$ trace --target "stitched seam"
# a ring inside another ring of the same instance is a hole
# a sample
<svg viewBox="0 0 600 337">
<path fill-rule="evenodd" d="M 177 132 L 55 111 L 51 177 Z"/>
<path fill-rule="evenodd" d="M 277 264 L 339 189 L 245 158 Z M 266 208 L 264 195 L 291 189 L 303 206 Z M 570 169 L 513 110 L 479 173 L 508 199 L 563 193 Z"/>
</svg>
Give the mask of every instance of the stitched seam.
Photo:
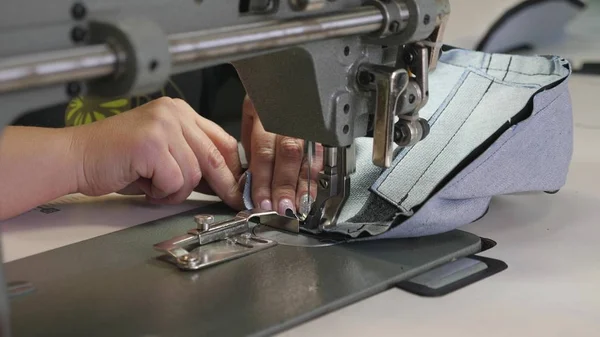
<svg viewBox="0 0 600 337">
<path fill-rule="evenodd" d="M 502 81 L 505 81 L 506 77 L 510 71 L 510 67 L 512 62 L 513 57 L 511 56 L 510 56 L 508 65 L 505 73 L 502 79 Z"/>
<path fill-rule="evenodd" d="M 517 82 L 513 80 L 509 81 L 502 81 L 496 76 L 491 75 L 485 72 L 484 68 L 472 67 L 465 67 L 457 66 L 452 64 L 448 64 L 451 66 L 455 66 L 455 67 L 464 69 L 482 77 L 492 80 L 496 81 L 496 84 L 499 84 L 516 88 L 540 88 L 542 85 L 534 83 L 529 83 Z M 555 74 L 547 75 L 541 74 L 544 76 L 551 76 L 561 78 L 563 76 Z M 498 71 L 502 71 L 504 73 L 508 70 L 504 69 L 498 69 Z"/>
<path fill-rule="evenodd" d="M 454 99 L 459 92 L 472 74 L 479 75 L 479 74 L 473 72 L 467 69 L 465 69 L 469 72 L 456 90 L 453 90 L 449 93 L 453 96 L 450 99 L 446 98 L 444 101 L 446 104 L 442 110 L 438 113 L 434 113 L 434 115 L 438 114 L 436 118 L 430 125 L 430 129 L 434 126 L 439 118 L 445 112 L 447 108 Z M 390 170 L 388 174 L 375 189 L 378 191 L 380 187 L 384 184 L 400 163 L 402 163 L 402 159 L 399 159 Z M 411 146 L 408 150 L 401 158 L 407 157 L 416 146 Z M 397 204 L 397 201 L 388 200 L 393 204 Z"/>
<path fill-rule="evenodd" d="M 510 70 L 511 73 L 514 73 L 529 76 L 538 76 L 542 75 L 547 76 L 562 76 L 562 75 L 554 73 L 526 73 L 514 70 Z M 439 62 L 450 65 L 466 69 L 474 66 L 467 66 L 456 64 L 450 62 L 444 61 L 437 61 Z M 486 73 L 488 70 L 499 71 L 506 71 L 506 69 L 491 68 L 487 67 L 486 68 Z M 473 67 L 479 69 L 484 69 L 481 67 Z"/>
<path fill-rule="evenodd" d="M 475 167 L 461 178 L 448 186 L 449 188 L 453 187 L 461 182 L 468 177 L 474 172 L 491 159 L 497 152 L 501 150 L 506 143 L 514 137 L 518 133 L 515 133 L 509 137 L 493 152 L 485 160 Z M 564 92 L 558 96 L 554 99 L 548 104 L 537 112 L 534 116 L 539 116 L 545 112 L 548 108 L 552 104 L 567 93 Z"/>
<path fill-rule="evenodd" d="M 430 168 L 437 160 L 447 147 L 452 141 L 465 124 L 472 114 L 483 100 L 491 87 L 495 83 L 493 80 L 488 86 L 480 99 L 475 106 L 470 112 L 454 134 L 432 161 L 411 188 L 406 194 L 401 203 L 405 200 L 413 189 L 417 186 L 420 181 L 426 174 Z"/>
<path fill-rule="evenodd" d="M 377 223 L 368 223 L 361 225 L 361 227 L 357 229 L 349 228 L 345 228 L 348 230 L 360 231 L 364 229 L 364 228 L 368 226 L 383 227 L 388 227 L 388 225 L 387 224 Z M 349 222 L 345 223 L 349 226 L 353 226 L 355 223 Z M 344 225 L 343 223 L 342 226 Z"/>
<path fill-rule="evenodd" d="M 503 84 L 507 86 L 513 87 L 524 88 L 535 88 L 537 89 L 541 87 L 543 85 L 528 83 L 521 82 L 517 82 L 509 81 L 511 82 L 501 81 L 496 81 L 497 84 Z"/>
<path fill-rule="evenodd" d="M 397 168 L 397 166 L 403 163 L 403 159 L 416 147 L 412 146 L 414 147 L 409 148 L 406 154 L 403 155 L 401 160 L 399 160 L 391 167 L 389 172 L 381 182 L 375 187 L 370 187 L 369 189 L 380 197 L 392 204 L 396 205 L 402 209 L 404 213 L 409 212 L 409 210 L 402 206 L 402 204 L 408 196 L 408 191 L 405 196 L 398 201 L 397 200 L 380 191 L 380 187 L 384 185 Z M 441 110 L 435 122 L 437 122 L 437 119 L 445 112 L 456 96 L 460 91 L 464 84 L 468 79 L 470 75 L 475 75 L 489 80 L 496 84 L 505 86 L 510 87 L 515 87 L 514 83 L 502 82 L 499 81 L 482 73 L 475 72 L 469 68 L 464 68 L 470 72 L 468 76 L 467 75 L 461 84 L 457 89 L 452 97 L 447 103 L 443 110 Z M 490 89 L 488 88 L 484 94 Z M 529 88 L 532 85 L 528 85 Z M 435 124 L 434 122 L 432 126 Z"/>
<path fill-rule="evenodd" d="M 413 190 L 416 184 L 410 189 L 405 196 L 398 201 L 385 193 L 381 192 L 380 188 L 388 182 L 389 178 L 403 161 L 404 160 L 398 160 L 395 164 L 390 170 L 387 176 L 376 186 L 371 186 L 369 190 L 388 202 L 393 205 L 395 205 L 405 214 L 411 211 L 405 208 L 402 204 L 406 199 L 408 197 L 408 193 Z M 486 78 L 492 81 L 490 85 L 484 94 L 485 95 L 489 89 L 494 83 L 510 87 L 514 87 L 516 83 L 502 82 L 489 77 L 481 73 L 477 73 L 471 69 L 477 69 L 481 70 L 481 68 L 471 67 L 464 67 L 462 66 L 440 61 L 440 62 L 466 69 L 467 71 L 471 71 L 469 75 L 473 74 L 481 77 Z M 455 91 L 453 97 L 447 103 L 443 110 L 440 111 L 438 118 L 447 110 L 447 108 L 454 99 L 468 78 L 468 75 L 461 84 L 459 88 Z M 414 147 L 411 147 L 406 154 L 402 157 L 406 157 Z M 547 106 L 539 110 L 538 114 L 539 113 L 546 109 Z M 551 105 L 557 98 L 556 98 L 547 105 Z M 497 69 L 504 71 L 510 71 L 507 69 Z M 461 130 L 459 128 L 453 137 Z M 536 89 L 540 87 L 540 85 L 535 85 Z M 434 160 L 429 166 L 431 166 L 435 161 L 435 157 Z M 418 179 L 420 180 L 427 171 Z M 527 87 L 531 87 L 531 84 L 527 84 Z M 554 74 L 549 74 L 555 76 L 561 76 Z M 541 75 L 549 75 L 547 74 L 538 74 Z M 508 67 L 510 67 L 510 60 Z M 441 154 L 440 152 L 438 156 Z"/>
</svg>

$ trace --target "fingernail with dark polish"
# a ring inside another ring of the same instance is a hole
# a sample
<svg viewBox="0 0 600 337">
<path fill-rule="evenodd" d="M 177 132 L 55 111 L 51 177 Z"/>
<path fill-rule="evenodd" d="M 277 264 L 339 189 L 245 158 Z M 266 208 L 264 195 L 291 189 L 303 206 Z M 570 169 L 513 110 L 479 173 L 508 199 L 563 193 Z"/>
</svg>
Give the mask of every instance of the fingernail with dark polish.
<svg viewBox="0 0 600 337">
<path fill-rule="evenodd" d="M 293 202 L 289 199 L 281 199 L 279 203 L 278 212 L 281 215 L 286 215 L 288 210 L 290 210 L 294 215 L 295 213 L 295 207 Z"/>
<path fill-rule="evenodd" d="M 273 210 L 271 201 L 267 199 L 265 200 L 264 200 L 260 203 L 260 207 L 262 210 L 269 211 Z"/>
</svg>

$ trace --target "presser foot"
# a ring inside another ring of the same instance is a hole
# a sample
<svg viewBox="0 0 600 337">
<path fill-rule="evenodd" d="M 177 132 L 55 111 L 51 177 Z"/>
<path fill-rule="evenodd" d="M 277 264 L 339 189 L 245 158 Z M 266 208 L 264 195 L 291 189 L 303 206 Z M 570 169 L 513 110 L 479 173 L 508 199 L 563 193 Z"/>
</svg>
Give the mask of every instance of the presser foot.
<svg viewBox="0 0 600 337">
<path fill-rule="evenodd" d="M 250 224 L 254 222 L 291 233 L 300 233 L 300 224 L 297 218 L 282 216 L 273 211 L 266 211 L 258 209 L 240 212 L 233 218 L 218 223 L 214 223 L 214 217 L 210 215 L 199 215 L 195 217 L 197 228 L 189 230 L 186 235 L 179 236 L 154 245 L 154 249 L 166 254 L 167 261 L 184 270 L 197 270 L 242 257 L 276 246 L 276 241 L 256 236 L 252 233 Z"/>
<path fill-rule="evenodd" d="M 350 189 L 350 176 L 355 170 L 355 146 L 343 147 L 329 147 L 325 146 L 323 159 L 324 169 L 318 176 L 317 193 L 317 197 L 307 217 L 301 224 L 302 229 L 314 234 L 324 232 L 336 226 L 339 215 L 349 195 Z"/>
</svg>

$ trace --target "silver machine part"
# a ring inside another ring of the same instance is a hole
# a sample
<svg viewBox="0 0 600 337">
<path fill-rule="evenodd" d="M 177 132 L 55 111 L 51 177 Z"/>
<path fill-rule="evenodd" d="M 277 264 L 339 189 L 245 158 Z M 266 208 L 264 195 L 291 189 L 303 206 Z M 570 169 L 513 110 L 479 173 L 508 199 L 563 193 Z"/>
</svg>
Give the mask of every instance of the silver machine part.
<svg viewBox="0 0 600 337">
<path fill-rule="evenodd" d="M 243 56 L 239 54 L 253 53 L 327 39 L 369 33 L 380 29 L 383 18 L 381 12 L 371 6 L 343 13 L 309 20 L 292 20 L 285 22 L 272 22 L 268 24 L 254 25 L 242 25 L 238 27 L 231 27 L 225 31 L 221 29 L 172 35 L 168 37 L 169 43 L 169 52 L 172 58 L 173 65 L 204 62 L 217 64 Z M 53 84 L 69 81 L 93 79 L 117 74 L 119 58 L 111 45 L 105 44 L 53 52 L 49 52 L 42 58 L 37 55 L 26 55 L 0 60 L 0 93 Z"/>
<path fill-rule="evenodd" d="M 318 176 L 317 196 L 316 200 L 307 218 L 303 224 L 303 228 L 312 232 L 319 232 L 324 231 L 336 225 L 336 221 L 339 214 L 348 197 L 348 193 L 350 188 L 350 174 L 348 160 L 348 153 L 353 147 L 326 147 L 324 149 L 324 169 Z"/>
<path fill-rule="evenodd" d="M 43 59 L 37 55 L 16 57 L 12 59 L 0 59 L 0 94 L 8 92 L 50 85 L 70 81 L 96 78 L 112 74 L 116 72 L 118 61 L 118 55 L 107 45 L 92 46 L 45 53 Z"/>
<path fill-rule="evenodd" d="M 186 235 L 178 236 L 154 245 L 155 249 L 170 256 L 174 264 L 185 270 L 196 270 L 244 256 L 277 245 L 274 241 L 257 237 L 250 234 L 250 222 L 257 219 L 260 224 L 292 233 L 299 233 L 299 219 L 277 215 L 276 211 L 252 210 L 239 212 L 235 217 L 215 224 L 213 215 L 198 215 L 194 218 L 199 228 L 189 230 Z M 192 245 L 198 246 L 190 251 L 186 248 Z"/>
<path fill-rule="evenodd" d="M 387 66 L 375 65 L 364 65 L 359 71 L 368 73 L 369 81 L 361 84 L 368 88 L 375 90 L 377 94 L 376 106 L 374 120 L 373 143 L 373 163 L 378 166 L 383 167 L 389 167 L 392 163 L 394 131 L 394 121 L 396 114 L 398 102 L 402 94 L 405 94 L 409 81 L 406 69 Z"/>
<path fill-rule="evenodd" d="M 351 173 L 354 169 L 353 141 L 375 127 L 374 163 L 384 167 L 390 164 L 390 144 L 415 144 L 427 133 L 418 131 L 424 124 L 418 117 L 418 110 L 427 100 L 427 74 L 434 69 L 441 46 L 440 41 L 449 12 L 449 0 L 357 0 L 335 1 L 313 0 L 251 0 L 243 2 L 214 0 L 124 1 L 87 0 L 75 3 L 71 0 L 43 1 L 4 0 L 0 5 L 0 126 L 8 125 L 17 117 L 32 110 L 65 102 L 79 95 L 110 97 L 152 92 L 161 88 L 171 75 L 228 62 L 234 65 L 267 131 L 322 144 L 325 149 L 326 168 L 319 174 L 318 196 L 302 226 L 316 232 L 335 226 L 337 217 L 348 196 Z M 191 253 L 181 247 L 195 241 L 203 250 L 178 262 L 190 270 L 215 262 L 205 248 L 218 243 L 225 253 L 227 240 L 237 242 L 223 256 L 239 256 L 250 250 L 262 249 L 273 243 L 248 238 L 248 215 L 242 215 L 226 223 L 211 224 L 208 219 L 196 219 L 200 226 L 184 236 L 169 241 L 170 246 L 156 247 L 177 259 Z M 0 296 L 3 335 L 9 335 L 6 290 Z M 299 223 L 283 223 L 263 213 L 259 221 L 274 221 L 273 225 L 299 231 Z M 394 114 L 414 127 L 397 133 L 390 123 Z M 378 85 L 365 85 L 360 78 L 376 80 Z M 395 79 L 408 80 L 405 91 Z M 374 116 L 375 126 L 369 123 Z"/>
<path fill-rule="evenodd" d="M 207 232 L 214 223 L 215 220 L 213 215 L 198 215 L 194 217 L 195 222 L 197 223 L 198 229 L 199 230 L 203 230 L 201 231 Z"/>
<path fill-rule="evenodd" d="M 289 0 L 289 2 L 293 9 L 297 10 L 298 11 L 309 11 L 318 10 L 323 8 L 326 2 L 326 0 Z"/>
<path fill-rule="evenodd" d="M 327 247 L 344 243 L 344 240 L 335 240 L 330 238 L 326 238 L 316 235 L 308 235 L 304 234 L 300 235 L 278 230 L 268 226 L 259 225 L 252 228 L 252 234 L 260 238 L 277 242 L 277 245 L 283 246 L 300 247 L 308 247 L 312 248 L 321 247 Z"/>
</svg>

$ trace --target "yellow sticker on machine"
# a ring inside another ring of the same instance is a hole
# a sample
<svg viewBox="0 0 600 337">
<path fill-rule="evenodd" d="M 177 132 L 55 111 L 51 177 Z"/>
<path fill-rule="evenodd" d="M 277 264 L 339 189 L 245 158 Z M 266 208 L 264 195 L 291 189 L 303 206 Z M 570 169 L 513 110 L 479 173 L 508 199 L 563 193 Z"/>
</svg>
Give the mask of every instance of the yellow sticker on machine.
<svg viewBox="0 0 600 337">
<path fill-rule="evenodd" d="M 160 91 L 150 95 L 131 98 L 122 97 L 109 99 L 93 97 L 77 97 L 71 100 L 67 107 L 65 115 L 65 126 L 74 126 L 87 124 L 107 118 L 121 113 L 144 104 L 154 99 L 164 96 L 185 99 L 184 95 L 174 81 L 169 80 L 166 86 Z"/>
<path fill-rule="evenodd" d="M 120 98 L 108 100 L 91 97 L 77 97 L 71 101 L 68 105 L 65 117 L 65 126 L 74 126 L 87 124 L 110 117 L 131 109 L 131 101 L 127 98 Z"/>
</svg>

